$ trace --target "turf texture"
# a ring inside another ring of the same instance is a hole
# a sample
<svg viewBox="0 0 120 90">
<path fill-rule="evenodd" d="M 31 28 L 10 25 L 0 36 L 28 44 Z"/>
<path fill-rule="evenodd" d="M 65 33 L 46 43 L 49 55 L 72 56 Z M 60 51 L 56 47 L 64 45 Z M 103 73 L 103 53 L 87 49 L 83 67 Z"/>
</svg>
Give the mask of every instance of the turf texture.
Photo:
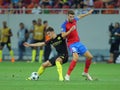
<svg viewBox="0 0 120 90">
<path fill-rule="evenodd" d="M 78 62 L 74 70 L 71 75 L 71 79 L 69 82 L 67 81 L 62 82 L 58 81 L 58 76 L 57 72 L 56 67 L 51 67 L 46 69 L 44 73 L 40 77 L 38 81 L 29 81 L 25 79 L 33 72 L 38 70 L 37 69 L 39 68 L 40 64 L 36 62 L 35 63 L 19 62 L 12 63 L 8 61 L 2 61 L 4 62 L 0 63 L 0 90 L 120 90 L 120 64 L 114 64 L 100 63 L 92 64 L 89 71 L 91 75 L 94 79 L 94 81 L 89 81 L 85 80 L 85 78 L 80 75 L 82 74 L 84 67 L 84 62 Z M 63 75 L 65 76 L 67 70 L 69 65 L 69 62 L 63 65 Z"/>
</svg>

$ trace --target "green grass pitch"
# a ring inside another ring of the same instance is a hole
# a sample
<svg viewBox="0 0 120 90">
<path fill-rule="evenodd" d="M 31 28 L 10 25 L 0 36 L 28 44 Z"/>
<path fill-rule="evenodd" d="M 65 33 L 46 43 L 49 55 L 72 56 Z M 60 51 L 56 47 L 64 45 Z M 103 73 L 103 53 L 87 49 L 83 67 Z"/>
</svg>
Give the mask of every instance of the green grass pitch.
<svg viewBox="0 0 120 90">
<path fill-rule="evenodd" d="M 46 69 L 42 76 L 41 75 L 38 81 L 27 81 L 26 79 L 31 73 L 31 72 L 35 71 L 39 68 L 40 64 L 38 63 L 17 62 L 13 63 L 9 62 L 3 62 L 1 63 L 0 64 L 0 90 L 120 90 L 120 64 L 112 64 L 102 63 L 92 64 L 90 69 L 90 73 L 93 78 L 97 78 L 99 80 L 89 81 L 85 80 L 85 78 L 81 76 L 82 71 L 83 72 L 84 65 L 83 61 L 82 63 L 78 62 L 77 65 L 71 75 L 71 81 L 67 82 L 68 81 L 60 82 L 58 80 L 58 75 L 56 69 L 56 67 L 51 67 Z M 63 65 L 63 74 L 65 75 L 66 72 L 69 65 L 69 61 L 68 63 Z"/>
</svg>

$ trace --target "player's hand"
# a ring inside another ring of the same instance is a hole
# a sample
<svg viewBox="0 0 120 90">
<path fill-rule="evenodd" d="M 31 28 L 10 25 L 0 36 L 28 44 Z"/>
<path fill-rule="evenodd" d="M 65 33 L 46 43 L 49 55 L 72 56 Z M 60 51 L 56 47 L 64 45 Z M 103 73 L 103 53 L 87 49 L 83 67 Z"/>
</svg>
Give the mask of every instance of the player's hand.
<svg viewBox="0 0 120 90">
<path fill-rule="evenodd" d="M 74 24 L 71 28 L 71 32 L 72 31 L 76 29 L 76 26 Z"/>
<path fill-rule="evenodd" d="M 30 44 L 26 42 L 22 44 L 26 47 L 29 47 L 30 45 Z"/>
</svg>

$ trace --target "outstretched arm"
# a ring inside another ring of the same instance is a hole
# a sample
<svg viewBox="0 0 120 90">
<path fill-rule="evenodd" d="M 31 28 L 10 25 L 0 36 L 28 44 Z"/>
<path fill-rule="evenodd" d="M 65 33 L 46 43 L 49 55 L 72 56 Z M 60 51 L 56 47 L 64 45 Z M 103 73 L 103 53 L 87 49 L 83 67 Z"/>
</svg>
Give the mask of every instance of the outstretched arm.
<svg viewBox="0 0 120 90">
<path fill-rule="evenodd" d="M 76 26 L 75 25 L 71 27 L 70 30 L 69 30 L 66 32 L 62 32 L 62 37 L 64 38 L 74 30 L 75 30 Z"/>
<path fill-rule="evenodd" d="M 33 47 L 31 46 L 36 47 L 41 46 L 45 46 L 45 42 L 36 43 L 32 44 L 30 44 L 26 42 L 23 44 L 25 47 Z"/>
<path fill-rule="evenodd" d="M 91 14 L 93 14 L 91 13 L 95 10 L 91 9 L 88 13 L 79 15 L 78 18 L 80 19 Z"/>
</svg>

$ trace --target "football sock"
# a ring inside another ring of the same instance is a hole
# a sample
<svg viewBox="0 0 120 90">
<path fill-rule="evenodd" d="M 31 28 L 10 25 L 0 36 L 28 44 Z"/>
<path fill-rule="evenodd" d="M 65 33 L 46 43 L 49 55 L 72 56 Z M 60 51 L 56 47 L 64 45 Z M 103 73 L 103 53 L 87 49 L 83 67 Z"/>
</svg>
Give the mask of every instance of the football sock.
<svg viewBox="0 0 120 90">
<path fill-rule="evenodd" d="M 42 63 L 43 55 L 44 51 L 42 50 L 40 50 L 39 55 L 39 63 Z"/>
<path fill-rule="evenodd" d="M 69 76 L 76 65 L 77 62 L 74 60 L 72 60 L 68 69 L 67 75 L 68 74 Z"/>
<path fill-rule="evenodd" d="M 32 51 L 32 62 L 36 61 L 35 60 L 36 54 L 36 50 L 34 48 Z"/>
<path fill-rule="evenodd" d="M 86 59 L 84 71 L 86 73 L 88 73 L 88 70 L 91 64 L 92 59 L 91 61 L 91 59 Z"/>
<path fill-rule="evenodd" d="M 0 50 L 0 62 L 2 62 L 2 50 Z"/>
<path fill-rule="evenodd" d="M 44 71 L 46 69 L 42 66 L 40 66 L 37 73 L 39 74 L 37 75 L 41 75 Z"/>
<path fill-rule="evenodd" d="M 10 50 L 10 54 L 11 58 L 14 58 L 14 54 L 13 50 Z"/>
<path fill-rule="evenodd" d="M 62 70 L 62 66 L 60 62 L 58 61 L 56 61 L 56 64 L 59 77 L 59 80 L 63 80 Z"/>
<path fill-rule="evenodd" d="M 11 62 L 15 62 L 14 55 L 14 54 L 13 50 L 10 50 Z"/>
</svg>

